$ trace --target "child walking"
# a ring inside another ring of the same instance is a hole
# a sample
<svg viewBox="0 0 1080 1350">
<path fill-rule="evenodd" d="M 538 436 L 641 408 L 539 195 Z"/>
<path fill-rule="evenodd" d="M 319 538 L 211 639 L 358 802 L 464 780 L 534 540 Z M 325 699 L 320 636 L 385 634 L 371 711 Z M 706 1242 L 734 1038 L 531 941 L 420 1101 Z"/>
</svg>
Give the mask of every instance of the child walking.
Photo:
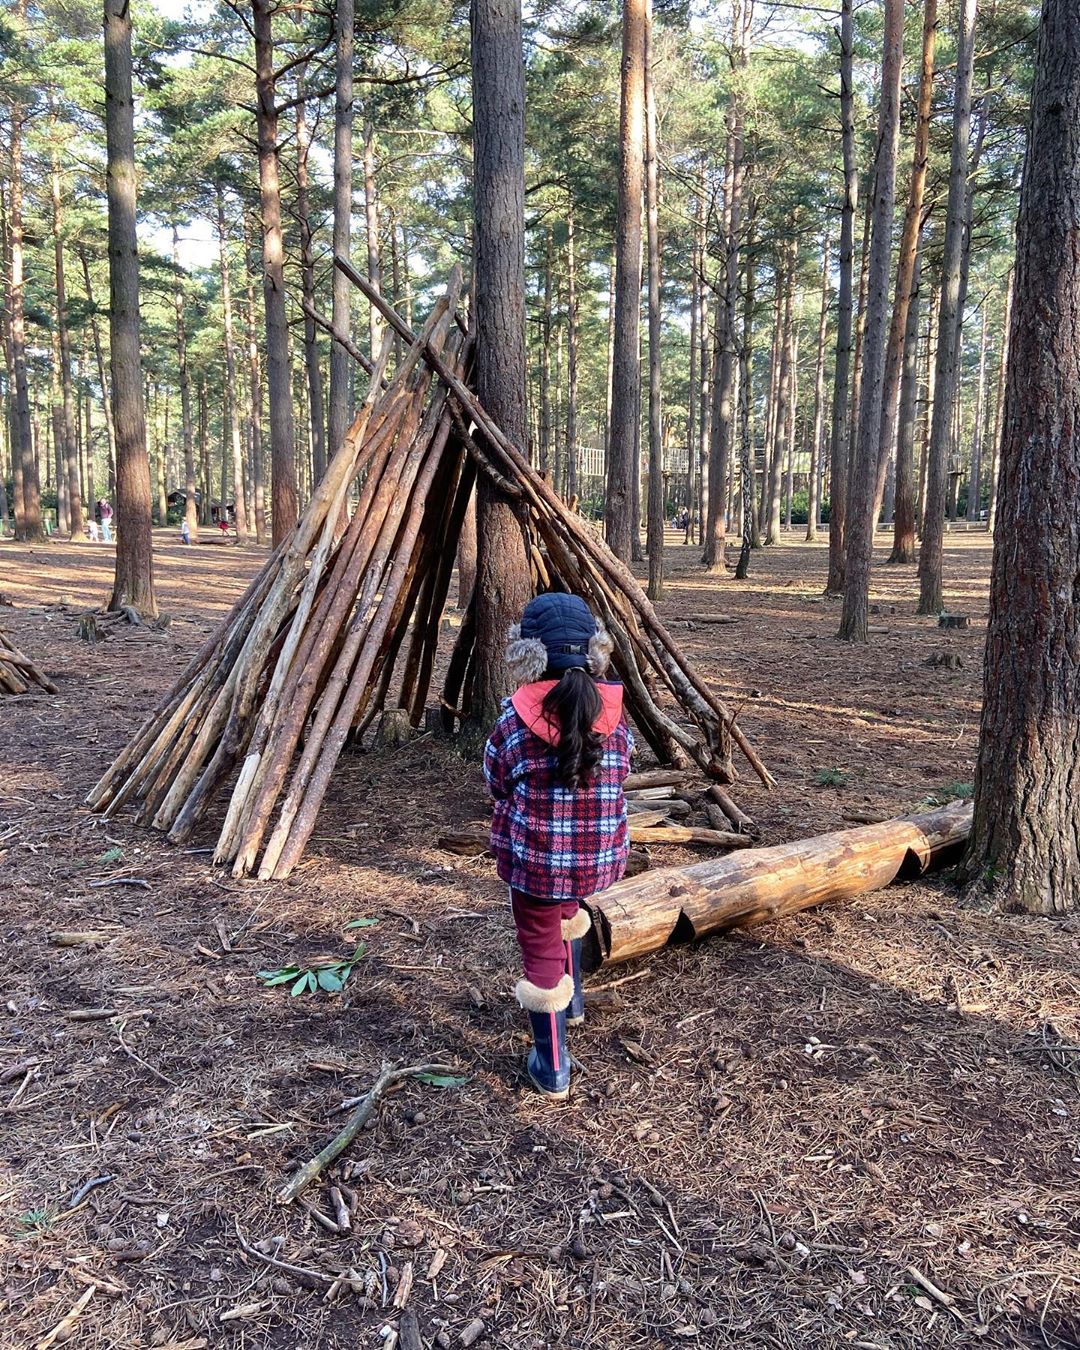
<svg viewBox="0 0 1080 1350">
<path fill-rule="evenodd" d="M 560 1100 L 568 1095 L 570 1075 L 565 1029 L 585 1021 L 580 965 L 582 939 L 591 921 L 578 902 L 608 887 L 623 876 L 630 844 L 622 785 L 629 772 L 633 739 L 623 714 L 623 685 L 605 679 L 613 643 L 583 600 L 573 595 L 553 593 L 536 597 L 527 605 L 520 624 L 512 627 L 505 660 L 519 688 L 505 704 L 485 749 L 484 772 L 495 803 L 490 841 L 500 878 L 508 885 L 524 973 L 514 992 L 530 1019 L 534 1042 L 526 1066 L 534 1086 L 547 1097 Z"/>
</svg>

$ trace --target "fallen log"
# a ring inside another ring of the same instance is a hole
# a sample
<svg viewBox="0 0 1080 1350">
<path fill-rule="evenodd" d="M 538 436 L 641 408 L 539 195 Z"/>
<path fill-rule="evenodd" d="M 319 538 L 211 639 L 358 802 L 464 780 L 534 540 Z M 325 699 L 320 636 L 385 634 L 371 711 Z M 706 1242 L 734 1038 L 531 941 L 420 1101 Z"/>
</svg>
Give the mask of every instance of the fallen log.
<svg viewBox="0 0 1080 1350">
<path fill-rule="evenodd" d="M 639 825 L 635 817 L 630 817 L 630 838 L 633 843 L 646 845 L 659 844 L 681 844 L 733 849 L 747 849 L 753 847 L 753 842 L 748 836 L 720 830 L 673 825 L 645 826 Z"/>
<path fill-rule="evenodd" d="M 756 924 L 832 901 L 845 900 L 883 888 L 896 880 L 920 876 L 954 858 L 971 831 L 972 804 L 954 803 L 933 811 L 766 848 L 744 850 L 724 857 L 687 866 L 663 868 L 620 883 L 589 901 L 594 926 L 586 939 L 583 962 L 587 969 L 629 960 L 668 945 L 692 941 L 714 932 Z"/>
<path fill-rule="evenodd" d="M 626 794 L 651 788 L 680 787 L 690 775 L 685 770 L 653 769 L 630 774 L 624 782 L 623 789 Z"/>
</svg>

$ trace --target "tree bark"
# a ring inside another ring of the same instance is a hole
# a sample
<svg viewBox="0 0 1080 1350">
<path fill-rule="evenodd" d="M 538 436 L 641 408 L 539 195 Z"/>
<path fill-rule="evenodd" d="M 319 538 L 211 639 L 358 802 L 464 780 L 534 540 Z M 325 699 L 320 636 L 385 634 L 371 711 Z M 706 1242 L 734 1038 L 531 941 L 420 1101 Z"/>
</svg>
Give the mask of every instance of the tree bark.
<svg viewBox="0 0 1080 1350">
<path fill-rule="evenodd" d="M 525 387 L 526 369 L 524 285 L 524 129 L 525 89 L 520 0 L 472 0 L 470 17 L 473 97 L 476 383 L 478 398 L 503 433 L 520 448 L 526 441 Z M 486 474 L 479 475 L 477 505 L 476 663 L 471 718 L 479 733 L 485 736 L 503 698 L 510 690 L 503 655 L 509 625 L 519 620 L 531 591 L 524 526 L 509 503 L 497 494 Z"/>
<path fill-rule="evenodd" d="M 551 352 L 552 320 L 552 277 L 553 263 L 551 230 L 547 229 L 545 239 L 545 255 L 543 311 L 541 316 L 540 421 L 539 467 L 542 474 L 549 476 L 552 470 Z"/>
<path fill-rule="evenodd" d="M 246 306 L 246 332 L 251 409 L 250 428 L 251 436 L 252 490 L 248 500 L 252 503 L 257 543 L 263 544 L 267 539 L 264 474 L 263 413 L 262 381 L 259 351 L 257 317 L 251 260 L 250 238 L 246 213 L 241 214 L 245 266 L 244 275 Z"/>
<path fill-rule="evenodd" d="M 23 224 L 23 171 L 22 150 L 24 111 L 13 98 L 9 104 L 10 124 L 10 205 L 8 222 L 9 244 L 9 305 L 12 361 L 14 376 L 14 438 L 16 539 L 27 542 L 41 542 L 46 538 L 42 515 L 39 472 L 35 451 L 29 397 L 26 350 L 24 229 Z M 25 30 L 27 5 L 26 0 L 18 0 L 16 12 L 20 31 Z"/>
<path fill-rule="evenodd" d="M 983 305 L 975 413 L 972 431 L 972 442 L 966 511 L 965 516 L 969 524 L 979 519 L 982 487 L 981 468 L 986 398 L 986 376 L 988 321 L 988 307 L 985 301 Z"/>
<path fill-rule="evenodd" d="M 312 446 L 312 473 L 315 483 L 321 481 L 327 462 L 326 428 L 320 359 L 316 325 L 313 315 L 315 304 L 315 263 L 309 203 L 309 161 L 311 137 L 307 124 L 302 89 L 298 88 L 296 114 L 297 148 L 297 212 L 300 236 L 301 260 L 301 286 L 304 299 L 304 347 Z"/>
<path fill-rule="evenodd" d="M 640 524 L 634 514 L 635 462 L 637 458 L 640 398 L 639 334 L 642 260 L 641 220 L 643 181 L 645 0 L 626 0 L 623 7 L 618 198 L 616 238 L 615 327 L 614 333 L 610 433 L 605 510 L 605 533 L 608 544 L 623 562 L 630 560 Z"/>
<path fill-rule="evenodd" d="M 902 72 L 904 0 L 886 0 L 878 136 L 878 152 L 874 178 L 873 219 L 868 268 L 858 430 L 852 464 L 846 531 L 848 535 L 844 600 L 839 635 L 842 640 L 864 642 L 868 641 L 868 598 L 876 521 L 879 445 L 883 411 L 883 380 L 886 362 L 886 335 L 897 156 L 899 145 L 900 88 Z"/>
<path fill-rule="evenodd" d="M 223 189 L 219 182 L 216 186 L 217 210 L 217 224 L 219 239 L 219 268 L 222 300 L 226 390 L 225 401 L 227 406 L 231 448 L 231 479 L 233 491 L 236 535 L 239 541 L 247 540 L 248 530 L 243 474 L 243 452 L 240 425 L 239 398 L 231 288 L 231 270 L 228 262 L 226 221 Z M 229 480 L 224 463 L 222 469 L 222 511 L 227 512 L 227 484 Z"/>
<path fill-rule="evenodd" d="M 355 10 L 354 0 L 335 0 L 335 22 L 337 30 L 333 185 L 333 251 L 336 256 L 349 257 L 351 244 L 354 98 L 354 77 L 353 73 Z M 349 408 L 350 355 L 339 342 L 333 341 L 330 352 L 328 439 L 334 450 L 343 442 L 350 421 Z M 349 337 L 351 288 L 347 276 L 334 267 L 332 282 L 332 326 L 335 334 Z M 317 463 L 312 467 L 317 481 L 326 467 Z"/>
<path fill-rule="evenodd" d="M 914 563 L 916 556 L 916 484 L 914 472 L 914 449 L 918 387 L 919 306 L 922 260 L 921 233 L 912 280 L 905 330 L 904 355 L 897 419 L 897 428 L 893 547 L 888 562 L 896 564 Z"/>
<path fill-rule="evenodd" d="M 754 238 L 755 212 L 752 208 L 748 225 L 745 254 L 743 337 L 739 352 L 738 421 L 740 451 L 742 512 L 740 552 L 735 571 L 736 580 L 745 580 L 748 576 L 750 557 L 755 541 L 757 502 L 751 417 L 751 375 L 753 367 L 753 326 L 756 284 L 756 271 L 754 255 Z"/>
<path fill-rule="evenodd" d="M 702 239 L 704 231 L 705 209 L 704 188 L 700 178 L 695 210 L 695 227 L 692 246 L 690 339 L 687 412 L 687 475 L 685 501 L 687 519 L 684 542 L 688 545 L 694 541 L 697 482 L 696 464 L 697 458 L 697 432 L 699 325 L 703 286 L 702 277 L 704 258 Z"/>
<path fill-rule="evenodd" d="M 104 0 L 104 28 L 110 305 L 111 392 L 116 440 L 117 538 L 114 585 L 108 608 L 116 610 L 129 606 L 145 617 L 157 616 L 153 577 L 151 490 L 141 369 L 138 253 L 137 249 L 131 30 L 128 0 Z"/>
<path fill-rule="evenodd" d="M 998 384 L 994 422 L 990 488 L 989 492 L 987 530 L 993 535 L 996 520 L 1000 466 L 1001 439 L 1004 425 L 1003 418 L 1004 395 L 1007 373 L 1015 276 L 1015 268 L 1010 268 L 1007 285 L 1002 327 L 1001 350 L 998 377 Z"/>
<path fill-rule="evenodd" d="M 568 367 L 567 410 L 565 434 L 566 454 L 566 497 L 569 503 L 578 495 L 578 454 L 577 445 L 578 383 L 579 379 L 578 366 L 579 324 L 577 290 L 574 213 L 572 204 L 568 207 L 567 220 L 567 258 L 568 280 L 567 320 L 568 340 Z"/>
<path fill-rule="evenodd" d="M 70 535 L 82 538 L 85 526 L 77 436 L 75 426 L 75 403 L 73 386 L 70 335 L 68 323 L 63 234 L 63 207 L 59 155 L 54 151 L 51 177 L 55 273 L 57 334 L 60 362 L 59 374 L 62 394 L 61 441 L 63 466 L 58 466 L 58 481 L 66 479 Z"/>
<path fill-rule="evenodd" d="M 788 418 L 793 410 L 792 397 L 793 362 L 793 314 L 797 249 L 796 241 L 792 238 L 786 247 L 783 269 L 783 315 L 779 332 L 779 370 L 777 384 L 776 405 L 773 422 L 773 442 L 768 475 L 766 544 L 779 545 L 781 538 L 782 473 L 788 440 Z"/>
<path fill-rule="evenodd" d="M 374 128 L 370 120 L 365 120 L 363 127 L 363 161 L 367 267 L 368 281 L 381 291 L 382 279 L 379 240 L 378 198 L 376 185 L 375 164 Z M 381 313 L 372 304 L 369 308 L 369 332 L 370 354 L 372 361 L 376 360 L 381 348 L 383 323 Z"/>
<path fill-rule="evenodd" d="M 664 532 L 665 520 L 661 375 L 661 251 L 659 221 L 658 129 L 653 64 L 654 57 L 652 0 L 645 0 L 644 46 L 645 96 L 646 119 L 645 186 L 648 253 L 649 416 L 648 497 L 647 505 L 648 597 L 655 602 L 662 599 L 664 590 Z"/>
<path fill-rule="evenodd" d="M 737 311 L 742 190 L 743 186 L 745 117 L 742 82 L 747 60 L 747 39 L 751 6 L 748 0 L 732 0 L 732 85 L 727 115 L 728 146 L 725 181 L 724 237 L 724 263 L 717 308 L 716 358 L 713 373 L 713 405 L 709 461 L 710 486 L 703 562 L 712 572 L 725 571 L 727 488 L 735 426 L 735 382 L 738 366 Z"/>
<path fill-rule="evenodd" d="M 961 256 L 965 231 L 968 148 L 970 133 L 975 24 L 977 0 L 961 0 L 953 118 L 953 132 L 942 275 L 935 390 L 927 462 L 927 482 L 922 541 L 919 559 L 920 591 L 918 609 L 919 614 L 937 614 L 943 607 L 943 545 L 951 423 L 956 396 L 958 361 L 958 317 L 961 276 Z"/>
<path fill-rule="evenodd" d="M 278 118 L 272 30 L 273 0 L 252 0 L 256 77 L 256 115 L 263 238 L 263 280 L 266 327 L 267 373 L 271 451 L 272 543 L 276 547 L 296 524 L 298 512 L 294 425 L 289 354 L 289 340 L 284 287 L 284 251 L 278 154 Z"/>
<path fill-rule="evenodd" d="M 850 448 L 849 418 L 850 370 L 852 356 L 854 224 L 858 192 L 858 171 L 856 157 L 853 84 L 854 0 L 842 0 L 840 43 L 841 116 L 844 182 L 839 258 L 838 315 L 830 447 L 829 559 L 826 594 L 839 594 L 844 590 L 845 526 Z"/>
<path fill-rule="evenodd" d="M 181 280 L 178 228 L 174 223 L 172 233 L 172 254 L 174 273 L 174 303 L 180 398 L 185 481 L 185 519 L 194 538 L 197 533 L 198 519 L 194 440 L 191 410 L 190 383 L 187 354 L 187 337 L 185 315 L 185 301 Z"/>
<path fill-rule="evenodd" d="M 808 492 L 807 542 L 816 541 L 820 508 L 822 437 L 823 433 L 825 392 L 825 356 L 830 292 L 829 277 L 830 252 L 828 236 L 824 235 L 822 243 L 822 296 L 820 309 L 814 384 L 814 407 L 811 440 Z"/>
<path fill-rule="evenodd" d="M 1014 308 L 1005 400 L 999 496 L 1001 527 L 995 536 L 984 694 L 975 782 L 974 825 L 960 875 L 970 883 L 984 884 L 1005 907 L 1045 914 L 1062 913 L 1080 906 L 1080 683 L 1077 679 L 1080 619 L 1074 596 L 1080 561 L 1080 305 L 1080 14 L 1072 0 L 1043 0 L 1035 69 L 1030 136 L 1019 207 Z"/>
<path fill-rule="evenodd" d="M 888 465 L 897 452 L 897 411 L 906 348 L 907 314 L 913 293 L 913 281 L 924 215 L 925 187 L 928 169 L 937 22 L 937 0 L 925 0 L 920 79 L 914 147 L 907 205 L 898 255 L 894 303 L 885 361 L 878 468 L 874 518 L 877 522 Z"/>
</svg>

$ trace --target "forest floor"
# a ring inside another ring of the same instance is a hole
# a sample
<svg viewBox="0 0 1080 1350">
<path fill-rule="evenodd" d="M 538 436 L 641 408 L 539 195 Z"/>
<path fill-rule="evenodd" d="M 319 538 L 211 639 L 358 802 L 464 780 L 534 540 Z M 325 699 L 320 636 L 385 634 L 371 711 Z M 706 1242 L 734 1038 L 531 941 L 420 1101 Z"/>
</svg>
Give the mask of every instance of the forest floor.
<svg viewBox="0 0 1080 1350">
<path fill-rule="evenodd" d="M 504 893 L 488 860 L 451 857 L 436 846 L 439 827 L 484 818 L 479 769 L 431 739 L 343 758 L 306 859 L 286 882 L 235 881 L 210 865 L 211 824 L 183 851 L 121 817 L 106 823 L 86 813 L 83 796 L 262 559 L 260 551 L 218 545 L 183 550 L 172 533 L 159 535 L 156 571 L 166 631 L 132 629 L 91 647 L 76 636 L 76 614 L 108 593 L 112 552 L 92 545 L 0 546 L 0 625 L 55 678 L 60 693 L 0 705 L 0 883 L 4 1019 L 0 1056 L 0 1345 L 35 1346 L 78 1303 L 77 1344 L 98 1347 L 347 1347 L 431 1344 L 517 1350 L 703 1346 L 900 1348 L 1080 1345 L 1080 1053 L 1048 1053 L 1047 1042 L 1080 1043 L 1080 923 L 988 914 L 963 906 L 947 875 L 598 973 L 588 1023 L 572 1036 L 582 1068 L 565 1108 L 546 1105 L 523 1086 L 524 1024 L 510 992 L 518 971 Z M 945 633 L 915 614 L 914 568 L 876 568 L 870 646 L 837 643 L 838 604 L 821 598 L 826 550 L 791 541 L 754 558 L 750 583 L 702 576 L 693 551 L 673 547 L 665 615 L 780 780 L 770 795 L 746 776 L 734 793 L 770 843 L 841 827 L 851 815 L 900 813 L 971 783 L 990 563 L 984 534 L 947 537 L 947 603 L 974 618 L 970 630 Z M 385 1062 L 459 1064 L 464 1085 L 407 1084 L 391 1095 L 335 1173 L 358 1199 L 350 1232 L 329 1232 L 327 1184 L 311 1189 L 311 1208 L 275 1206 L 276 1187 L 340 1127 L 340 1102 L 367 1089 Z M 258 983 L 257 971 L 350 952 L 359 936 L 366 946 L 343 995 L 291 996 Z M 736 615 L 732 626 L 686 625 L 695 612 Z M 91 929 L 98 940 L 63 947 L 53 934 Z M 367 1293 L 327 1287 L 349 1269 Z M 945 650 L 961 656 L 959 670 L 926 664 Z"/>
</svg>

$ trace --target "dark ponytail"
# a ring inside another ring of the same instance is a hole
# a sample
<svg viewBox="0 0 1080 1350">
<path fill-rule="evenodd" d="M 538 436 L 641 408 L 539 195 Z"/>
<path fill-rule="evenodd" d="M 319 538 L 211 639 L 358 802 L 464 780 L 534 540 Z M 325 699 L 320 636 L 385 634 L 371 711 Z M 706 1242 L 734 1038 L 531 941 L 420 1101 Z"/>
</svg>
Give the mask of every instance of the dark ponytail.
<svg viewBox="0 0 1080 1350">
<path fill-rule="evenodd" d="M 555 686 L 545 697 L 542 706 L 545 718 L 560 728 L 560 740 L 557 748 L 559 780 L 564 787 L 574 791 L 588 785 L 599 767 L 603 752 L 603 740 L 594 727 L 604 707 L 593 677 L 583 668 L 571 668 L 564 673 Z"/>
</svg>

